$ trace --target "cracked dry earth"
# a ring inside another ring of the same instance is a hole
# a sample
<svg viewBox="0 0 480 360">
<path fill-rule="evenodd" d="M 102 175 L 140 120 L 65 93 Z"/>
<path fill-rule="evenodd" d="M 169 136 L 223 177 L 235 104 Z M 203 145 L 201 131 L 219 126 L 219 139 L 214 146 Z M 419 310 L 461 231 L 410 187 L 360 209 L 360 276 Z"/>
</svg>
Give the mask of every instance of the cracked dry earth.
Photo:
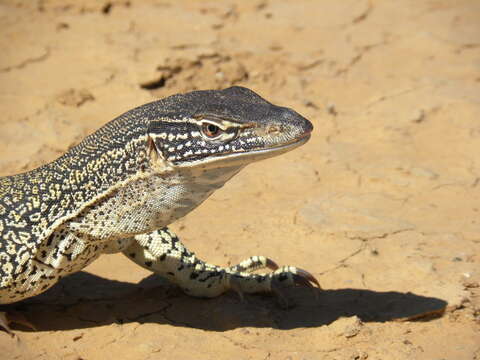
<svg viewBox="0 0 480 360">
<path fill-rule="evenodd" d="M 37 326 L 38 332 L 16 327 L 17 339 L 0 332 L 0 358 L 5 359 L 331 359 L 480 359 L 480 99 L 480 3 L 476 1 L 357 1 L 187 1 L 24 1 L 4 0 L 0 2 L 0 111 L 0 175 L 25 171 L 52 160 L 116 115 L 153 99 L 192 89 L 221 88 L 236 84 L 250 87 L 272 101 L 292 107 L 313 121 L 315 130 L 310 142 L 294 152 L 248 167 L 196 211 L 172 226 L 200 257 L 226 266 L 254 254 L 265 254 L 279 263 L 301 266 L 316 275 L 324 288 L 316 299 L 306 288 L 289 290 L 291 308 L 283 310 L 271 296 L 249 296 L 243 304 L 234 293 L 210 300 L 188 298 L 174 286 L 136 266 L 121 255 L 107 255 L 40 296 L 8 308 L 18 310 Z"/>
</svg>

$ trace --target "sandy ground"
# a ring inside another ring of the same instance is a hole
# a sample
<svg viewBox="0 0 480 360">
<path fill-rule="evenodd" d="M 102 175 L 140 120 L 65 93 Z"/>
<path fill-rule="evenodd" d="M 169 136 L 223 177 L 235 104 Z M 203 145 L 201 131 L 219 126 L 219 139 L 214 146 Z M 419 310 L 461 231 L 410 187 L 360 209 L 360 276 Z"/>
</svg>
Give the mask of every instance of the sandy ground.
<svg viewBox="0 0 480 360">
<path fill-rule="evenodd" d="M 36 332 L 17 327 L 18 340 L 0 332 L 0 359 L 290 359 L 480 359 L 480 1 L 355 1 L 178 1 L 0 1 L 0 6 L 0 175 L 24 172 L 54 159 L 95 129 L 128 109 L 160 97 L 193 89 L 222 88 L 237 84 L 249 87 L 273 102 L 294 108 L 314 122 L 315 130 L 310 143 L 292 153 L 248 167 L 196 211 L 172 226 L 193 251 L 208 261 L 227 266 L 254 254 L 265 254 L 281 264 L 297 265 L 313 272 L 324 288 L 316 299 L 309 290 L 300 288 L 288 291 L 292 306 L 283 310 L 272 296 L 249 296 L 243 304 L 233 292 L 212 300 L 188 298 L 172 285 L 136 266 L 121 255 L 106 255 L 83 271 L 64 280 L 45 294 L 9 308 L 21 310 L 39 328 Z"/>
</svg>

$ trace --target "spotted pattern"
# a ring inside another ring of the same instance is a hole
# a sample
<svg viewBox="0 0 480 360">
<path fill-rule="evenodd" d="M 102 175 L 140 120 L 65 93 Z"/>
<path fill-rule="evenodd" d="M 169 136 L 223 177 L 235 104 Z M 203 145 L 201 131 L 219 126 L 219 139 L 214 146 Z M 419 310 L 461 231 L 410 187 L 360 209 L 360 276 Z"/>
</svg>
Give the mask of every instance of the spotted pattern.
<svg viewBox="0 0 480 360">
<path fill-rule="evenodd" d="M 141 111 L 133 112 L 124 115 L 102 128 L 54 162 L 27 173 L 0 178 L 0 302 L 6 302 L 18 288 L 19 284 L 30 281 L 29 277 L 36 278 L 40 272 L 41 264 L 36 264 L 34 260 L 39 249 L 44 245 L 54 243 L 54 239 L 67 236 L 65 228 L 61 225 L 110 192 L 117 186 L 133 176 L 139 176 L 148 165 L 146 138 L 147 122 L 141 119 Z"/>
</svg>

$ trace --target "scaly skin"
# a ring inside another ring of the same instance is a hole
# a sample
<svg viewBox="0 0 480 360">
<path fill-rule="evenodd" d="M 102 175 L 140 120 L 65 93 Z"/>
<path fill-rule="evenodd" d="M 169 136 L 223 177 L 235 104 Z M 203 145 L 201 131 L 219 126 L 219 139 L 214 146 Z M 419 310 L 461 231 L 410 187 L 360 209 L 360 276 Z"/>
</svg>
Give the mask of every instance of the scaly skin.
<svg viewBox="0 0 480 360">
<path fill-rule="evenodd" d="M 178 238 L 167 226 L 196 207 L 249 163 L 281 154 L 303 144 L 309 139 L 312 128 L 311 123 L 292 110 L 271 104 L 247 88 L 233 87 L 219 91 L 199 91 L 173 96 L 141 106 L 118 117 L 88 137 L 57 160 L 32 171 L 0 179 L 0 304 L 16 302 L 43 292 L 64 276 L 79 271 L 104 253 L 122 252 L 136 263 L 175 282 L 188 294 L 193 296 L 212 297 L 231 289 L 241 294 L 273 291 L 280 295 L 284 286 L 319 284 L 308 272 L 289 266 L 280 268 L 272 261 L 262 256 L 249 258 L 235 267 L 225 268 L 205 263 L 184 247 Z M 253 270 L 266 267 L 276 271 L 263 275 L 251 274 Z M 7 320 L 0 317 L 0 325 L 9 331 Z"/>
</svg>

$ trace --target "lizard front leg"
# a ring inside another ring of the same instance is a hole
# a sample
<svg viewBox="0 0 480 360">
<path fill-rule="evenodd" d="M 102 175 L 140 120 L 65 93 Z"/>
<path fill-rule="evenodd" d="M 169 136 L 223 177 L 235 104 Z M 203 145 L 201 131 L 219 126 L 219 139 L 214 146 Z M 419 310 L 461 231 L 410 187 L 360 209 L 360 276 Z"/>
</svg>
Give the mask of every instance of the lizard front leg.
<svg viewBox="0 0 480 360">
<path fill-rule="evenodd" d="M 234 266 L 225 268 L 207 263 L 199 259 L 182 244 L 177 236 L 168 227 L 148 234 L 137 235 L 132 243 L 123 252 L 126 256 L 139 265 L 169 279 L 180 286 L 187 294 L 199 297 L 215 297 L 230 289 L 236 291 L 243 298 L 243 293 L 275 292 L 283 298 L 282 288 L 296 285 L 300 285 L 312 287 L 311 283 L 320 287 L 317 280 L 309 273 L 295 267 L 287 266 L 279 268 L 274 262 L 262 256 L 254 256 Z M 270 268 L 276 271 L 266 274 L 253 274 L 249 272 L 261 268 Z"/>
</svg>

